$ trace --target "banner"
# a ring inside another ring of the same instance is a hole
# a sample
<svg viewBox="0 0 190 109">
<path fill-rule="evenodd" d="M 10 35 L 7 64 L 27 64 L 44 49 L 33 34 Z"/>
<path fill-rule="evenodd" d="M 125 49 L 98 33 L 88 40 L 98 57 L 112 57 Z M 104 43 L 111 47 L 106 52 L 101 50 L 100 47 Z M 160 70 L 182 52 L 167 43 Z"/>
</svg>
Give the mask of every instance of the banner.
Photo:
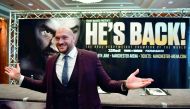
<svg viewBox="0 0 190 109">
<path fill-rule="evenodd" d="M 118 80 L 123 79 L 127 79 L 128 76 L 138 68 L 140 69 L 140 73 L 136 76 L 143 77 L 151 77 L 156 81 L 149 87 L 170 88 L 187 88 L 188 82 L 187 74 L 189 74 L 188 65 L 189 31 L 189 19 L 185 18 L 128 18 L 98 19 L 83 19 L 66 18 L 62 19 L 25 19 L 19 20 L 19 60 L 21 64 L 22 73 L 28 76 L 34 75 L 34 78 L 42 79 L 44 74 L 44 69 L 46 60 L 48 56 L 59 51 L 56 48 L 53 44 L 53 39 L 56 29 L 65 26 L 71 28 L 76 36 L 77 41 L 75 45 L 79 48 L 91 50 L 96 52 L 109 76 L 113 79 Z"/>
<path fill-rule="evenodd" d="M 98 55 L 102 60 L 107 70 L 111 76 L 115 79 L 121 79 L 121 77 L 126 77 L 137 68 L 141 69 L 140 70 L 140 76 L 147 77 L 151 77 L 155 79 L 154 87 L 171 88 L 179 88 L 186 87 L 187 61 L 187 49 L 188 31 L 189 19 L 167 18 L 119 18 L 115 19 L 85 19 L 86 32 L 85 35 L 85 48 L 96 51 Z"/>
</svg>

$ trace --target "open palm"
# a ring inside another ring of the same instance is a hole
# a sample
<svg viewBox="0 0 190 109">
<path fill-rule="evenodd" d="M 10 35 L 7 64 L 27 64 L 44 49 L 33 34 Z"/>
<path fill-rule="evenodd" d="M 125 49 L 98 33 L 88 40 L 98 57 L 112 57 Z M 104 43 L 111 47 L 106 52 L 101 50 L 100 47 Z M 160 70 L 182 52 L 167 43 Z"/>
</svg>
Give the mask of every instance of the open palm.
<svg viewBox="0 0 190 109">
<path fill-rule="evenodd" d="M 19 63 L 18 62 L 16 68 L 12 67 L 5 67 L 5 72 L 8 76 L 9 75 L 10 78 L 17 80 L 19 80 L 20 76 L 21 76 Z"/>
<path fill-rule="evenodd" d="M 151 85 L 151 82 L 155 81 L 151 78 L 140 78 L 135 76 L 139 73 L 139 69 L 138 69 L 130 75 L 125 82 L 128 89 L 132 89 L 145 87 L 149 85 L 150 83 Z"/>
</svg>

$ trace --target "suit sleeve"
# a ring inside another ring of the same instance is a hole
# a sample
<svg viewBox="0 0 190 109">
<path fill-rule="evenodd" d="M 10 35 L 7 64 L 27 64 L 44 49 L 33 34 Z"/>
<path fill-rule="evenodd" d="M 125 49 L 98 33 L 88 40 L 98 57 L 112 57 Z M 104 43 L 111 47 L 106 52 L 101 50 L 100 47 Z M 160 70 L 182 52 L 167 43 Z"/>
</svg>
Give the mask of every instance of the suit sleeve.
<svg viewBox="0 0 190 109">
<path fill-rule="evenodd" d="M 45 76 L 43 80 L 34 80 L 28 77 L 24 77 L 24 79 L 21 85 L 21 87 L 27 88 L 33 90 L 41 92 L 46 93 L 46 88 L 47 90 L 46 85 L 46 83 L 45 85 L 46 81 L 46 77 Z"/>
</svg>

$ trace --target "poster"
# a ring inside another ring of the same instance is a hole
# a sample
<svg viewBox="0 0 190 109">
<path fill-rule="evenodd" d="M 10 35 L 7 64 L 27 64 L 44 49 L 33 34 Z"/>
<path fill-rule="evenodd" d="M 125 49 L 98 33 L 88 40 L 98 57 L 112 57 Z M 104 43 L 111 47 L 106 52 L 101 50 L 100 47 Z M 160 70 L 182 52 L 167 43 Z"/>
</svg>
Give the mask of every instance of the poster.
<svg viewBox="0 0 190 109">
<path fill-rule="evenodd" d="M 95 51 L 100 59 L 104 67 L 108 74 L 111 78 L 116 80 L 125 79 L 134 71 L 138 68 L 141 70 L 138 76 L 143 77 L 151 77 L 156 81 L 149 87 L 170 88 L 187 88 L 189 83 L 187 76 L 190 74 L 188 69 L 189 67 L 189 19 L 185 18 L 132 18 L 88 19 L 77 19 L 65 18 L 63 19 L 54 19 L 53 21 L 49 21 L 52 19 L 23 19 L 19 20 L 19 60 L 21 64 L 21 68 L 24 75 L 30 76 L 32 75 L 38 79 L 42 79 L 44 74 L 45 63 L 47 58 L 47 54 L 56 53 L 56 47 L 51 45 L 55 42 L 53 42 L 53 37 L 57 28 L 66 25 L 73 30 L 77 37 L 76 47 L 80 48 Z M 43 43 L 38 41 L 37 35 L 40 36 L 46 36 L 45 40 L 48 40 L 47 42 L 51 42 L 52 44 L 44 42 L 44 44 L 50 48 L 43 47 L 39 44 Z M 68 23 L 63 23 L 65 21 Z"/>
</svg>

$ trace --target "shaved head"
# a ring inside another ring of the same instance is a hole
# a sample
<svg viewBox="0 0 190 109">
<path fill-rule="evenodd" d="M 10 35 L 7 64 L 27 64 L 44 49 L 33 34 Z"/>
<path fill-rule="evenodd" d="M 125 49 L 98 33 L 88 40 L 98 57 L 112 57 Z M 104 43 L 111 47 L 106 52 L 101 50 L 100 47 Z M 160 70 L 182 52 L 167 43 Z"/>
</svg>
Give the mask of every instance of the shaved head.
<svg viewBox="0 0 190 109">
<path fill-rule="evenodd" d="M 57 29 L 55 36 L 60 35 L 60 34 L 64 35 L 64 34 L 74 38 L 74 34 L 70 28 L 61 28 Z"/>
<path fill-rule="evenodd" d="M 57 30 L 55 34 L 55 39 L 56 45 L 59 51 L 60 52 L 64 54 L 66 54 L 70 52 L 71 50 L 75 45 L 75 37 L 73 31 L 69 28 L 61 28 L 57 29 Z"/>
</svg>

